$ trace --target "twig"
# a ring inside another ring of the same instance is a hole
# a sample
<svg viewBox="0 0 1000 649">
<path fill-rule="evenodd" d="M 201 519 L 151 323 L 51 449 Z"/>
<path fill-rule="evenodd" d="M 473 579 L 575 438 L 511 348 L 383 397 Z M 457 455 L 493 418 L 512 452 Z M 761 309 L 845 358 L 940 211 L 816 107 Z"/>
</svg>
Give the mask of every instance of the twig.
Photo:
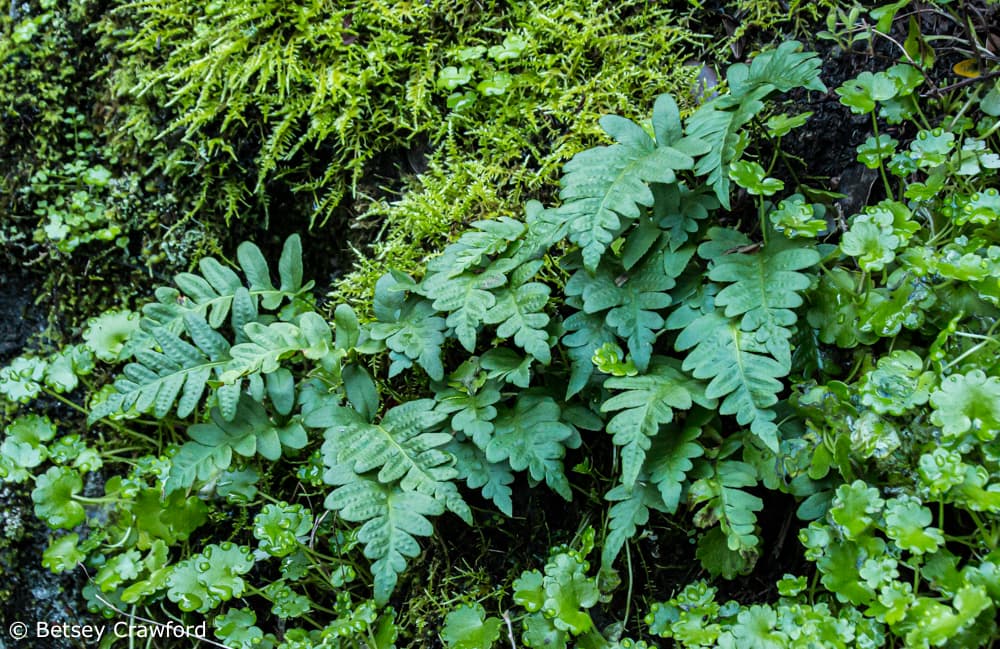
<svg viewBox="0 0 1000 649">
<path fill-rule="evenodd" d="M 990 80 L 994 78 L 1000 77 L 1000 70 L 996 70 L 973 78 L 969 78 L 938 89 L 938 92 L 942 93 L 947 92 L 980 82 Z M 931 93 L 921 94 L 921 97 L 927 97 Z"/>
<path fill-rule="evenodd" d="M 510 641 L 512 649 L 517 649 L 515 638 L 511 621 L 507 611 L 502 612 L 502 616 L 506 624 L 508 632 L 508 637 Z"/>
</svg>

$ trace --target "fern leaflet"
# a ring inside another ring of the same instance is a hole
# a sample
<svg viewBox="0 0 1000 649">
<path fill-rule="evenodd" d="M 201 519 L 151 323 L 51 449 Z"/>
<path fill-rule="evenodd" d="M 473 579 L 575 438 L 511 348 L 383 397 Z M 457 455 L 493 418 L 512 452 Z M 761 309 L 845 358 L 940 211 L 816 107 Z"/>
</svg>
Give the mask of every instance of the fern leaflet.
<svg viewBox="0 0 1000 649">
<path fill-rule="evenodd" d="M 594 272 L 606 249 L 624 227 L 623 223 L 638 218 L 642 207 L 651 207 L 655 201 L 649 183 L 671 184 L 676 181 L 675 170 L 692 169 L 694 161 L 690 156 L 664 142 L 657 142 L 634 122 L 618 116 L 607 116 L 601 119 L 601 127 L 618 142 L 609 146 L 600 146 L 579 153 L 564 166 L 565 173 L 561 181 L 560 197 L 564 202 L 556 214 L 567 223 L 569 240 L 582 247 L 584 264 L 588 271 Z M 655 112 L 653 121 L 663 121 Z"/>
<path fill-rule="evenodd" d="M 509 462 L 511 468 L 517 472 L 527 469 L 533 481 L 544 481 L 554 490 L 567 500 L 572 500 L 569 483 L 564 473 L 562 461 L 566 448 L 578 442 L 578 433 L 571 427 L 560 420 L 560 408 L 552 398 L 529 393 L 521 393 L 514 408 L 502 410 L 494 422 L 495 430 L 485 448 L 486 459 L 490 462 Z"/>
<path fill-rule="evenodd" d="M 661 512 L 665 511 L 662 500 L 654 485 L 643 481 L 630 488 L 620 483 L 605 495 L 605 499 L 616 504 L 611 506 L 609 513 L 609 530 L 604 542 L 601 557 L 602 570 L 611 570 L 614 561 L 627 541 L 635 536 L 639 527 L 648 523 L 650 509 Z"/>
<path fill-rule="evenodd" d="M 326 466 L 331 470 L 347 465 L 357 475 L 378 469 L 377 480 L 386 484 L 397 482 L 404 491 L 417 491 L 445 501 L 449 508 L 471 524 L 471 516 L 463 502 L 454 500 L 454 486 L 450 481 L 458 475 L 451 465 L 452 457 L 440 448 L 453 439 L 450 434 L 443 432 L 430 432 L 448 416 L 435 411 L 432 399 L 422 399 L 405 403 L 388 410 L 378 423 L 370 423 L 353 408 L 328 404 L 310 412 L 305 418 L 306 426 L 325 428 L 322 452 Z"/>
<path fill-rule="evenodd" d="M 820 254 L 813 248 L 794 247 L 781 243 L 763 248 L 753 254 L 736 253 L 717 255 L 708 275 L 714 281 L 728 283 L 715 297 L 716 305 L 725 308 L 726 317 L 742 317 L 740 326 L 744 332 L 756 332 L 756 340 L 786 368 L 786 373 L 790 368 L 792 327 L 798 319 L 792 309 L 802 306 L 803 300 L 799 293 L 810 286 L 812 278 L 800 272 L 820 262 Z"/>
<path fill-rule="evenodd" d="M 164 327 L 154 327 L 151 332 L 152 339 L 160 349 L 140 349 L 136 351 L 136 362 L 129 363 L 114 383 L 115 392 L 93 409 L 87 419 L 91 423 L 111 414 L 133 410 L 139 413 L 151 412 L 158 418 L 164 418 L 176 406 L 177 416 L 184 417 L 190 415 L 201 402 L 207 385 L 213 374 L 219 374 L 230 359 L 228 341 L 208 325 L 199 313 L 187 313 L 183 321 L 185 329 L 195 343 L 190 344 Z M 231 421 L 235 415 L 240 392 L 240 381 L 218 387 L 217 395 L 222 416 Z"/>
<path fill-rule="evenodd" d="M 385 605 L 397 583 L 398 574 L 405 570 L 407 558 L 418 556 L 420 548 L 415 537 L 433 535 L 433 525 L 427 518 L 443 513 L 444 508 L 441 503 L 426 494 L 403 490 L 396 486 L 383 484 L 373 479 L 351 475 L 344 484 L 330 493 L 325 500 L 325 507 L 335 511 L 346 521 L 364 523 L 358 532 L 357 539 L 365 545 L 364 555 L 373 560 L 374 598 L 377 604 Z"/>
<path fill-rule="evenodd" d="M 713 311 L 691 321 L 678 336 L 675 345 L 678 351 L 691 349 L 683 363 L 683 369 L 699 379 L 712 379 L 704 391 L 707 398 L 724 398 L 719 408 L 720 414 L 734 414 L 741 425 L 751 424 L 751 431 L 775 452 L 778 448 L 777 426 L 773 422 L 776 415 L 769 408 L 777 402 L 782 385 L 778 379 L 788 373 L 786 368 L 776 360 L 764 354 L 766 347 L 719 311 Z"/>
<path fill-rule="evenodd" d="M 637 479 L 651 444 L 651 438 L 656 436 L 661 426 L 674 420 L 674 410 L 689 410 L 694 402 L 708 408 L 715 407 L 715 400 L 706 396 L 703 386 L 681 372 L 677 361 L 661 357 L 655 357 L 647 375 L 608 378 L 604 384 L 606 389 L 626 390 L 605 401 L 601 407 L 602 412 L 617 412 L 607 425 L 607 432 L 614 434 L 613 443 L 621 448 L 622 476 L 621 480 L 624 488 L 632 488 Z"/>
</svg>

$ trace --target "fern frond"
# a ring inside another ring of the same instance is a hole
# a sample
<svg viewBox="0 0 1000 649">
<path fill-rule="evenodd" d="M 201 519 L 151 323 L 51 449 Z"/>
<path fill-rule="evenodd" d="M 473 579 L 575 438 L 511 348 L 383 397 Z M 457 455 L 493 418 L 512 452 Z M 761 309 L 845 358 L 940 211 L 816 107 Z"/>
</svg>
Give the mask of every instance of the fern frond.
<svg viewBox="0 0 1000 649">
<path fill-rule="evenodd" d="M 787 92 L 795 88 L 803 88 L 820 92 L 826 92 L 827 88 L 820 78 L 822 61 L 815 52 L 801 52 L 802 44 L 796 41 L 784 41 L 775 49 L 762 52 L 755 56 L 749 64 L 738 63 L 730 66 L 727 70 L 726 76 L 730 91 L 735 96 L 742 97 L 763 86 L 768 86 L 780 92 Z"/>
<path fill-rule="evenodd" d="M 567 387 L 566 398 L 568 400 L 581 391 L 589 382 L 595 371 L 592 360 L 594 352 L 606 343 L 614 343 L 616 339 L 613 330 L 606 325 L 603 314 L 589 314 L 581 310 L 564 319 L 563 326 L 566 332 L 561 341 L 571 361 L 571 372 Z"/>
<path fill-rule="evenodd" d="M 270 374 L 281 368 L 281 361 L 300 354 L 307 359 L 321 360 L 331 352 L 333 336 L 328 323 L 320 316 L 312 311 L 301 315 L 298 324 L 275 322 L 265 326 L 258 322 L 250 322 L 243 328 L 248 341 L 233 346 L 229 351 L 232 360 L 226 366 L 221 378 L 227 382 L 252 374 Z M 341 350 L 338 356 L 342 357 L 345 352 Z"/>
<path fill-rule="evenodd" d="M 378 423 L 370 423 L 351 407 L 337 406 L 326 406 L 309 413 L 304 420 L 308 426 L 325 429 L 322 451 L 326 466 L 332 468 L 347 465 L 358 475 L 377 470 L 377 481 L 386 484 L 398 482 L 403 491 L 417 491 L 436 498 L 445 495 L 457 473 L 451 465 L 452 458 L 440 448 L 453 439 L 450 434 L 443 432 L 432 432 L 448 415 L 434 410 L 435 402 L 429 398 L 405 403 L 388 410 Z"/>
<path fill-rule="evenodd" d="M 297 419 L 280 426 L 273 422 L 261 405 L 249 397 L 242 396 L 232 421 L 226 420 L 218 408 L 213 408 L 210 422 L 193 426 L 187 429 L 192 441 L 185 443 L 172 461 L 164 487 L 165 493 L 192 487 L 197 479 L 209 481 L 230 467 L 233 453 L 246 457 L 261 456 L 271 461 L 276 461 L 281 457 L 283 448 L 298 449 L 304 448 L 308 440 L 307 434 Z"/>
<path fill-rule="evenodd" d="M 707 142 L 711 148 L 707 154 L 699 158 L 694 167 L 695 174 L 706 177 L 706 182 L 713 189 L 718 200 L 725 209 L 730 209 L 730 194 L 731 182 L 728 175 L 729 164 L 741 157 L 743 142 L 740 129 L 763 109 L 764 103 L 760 100 L 770 92 L 769 88 L 757 88 L 755 92 L 750 94 L 738 101 L 730 96 L 723 96 L 703 105 L 687 120 L 686 129 L 687 134 Z"/>
<path fill-rule="evenodd" d="M 515 480 L 507 462 L 489 462 L 486 458 L 485 453 L 476 445 L 467 441 L 459 442 L 454 440 L 445 448 L 456 457 L 456 467 L 458 471 L 458 478 L 465 481 L 467 486 L 472 489 L 480 489 L 483 498 L 492 501 L 501 512 L 508 516 L 513 516 L 512 491 L 509 485 Z"/>
<path fill-rule="evenodd" d="M 445 321 L 448 327 L 453 328 L 459 341 L 468 352 L 473 352 L 480 327 L 485 323 L 488 311 L 496 304 L 496 297 L 490 290 L 499 287 L 506 283 L 506 277 L 498 272 L 487 270 L 479 274 L 463 273 L 456 276 L 441 272 L 425 277 L 417 289 L 419 293 L 433 299 L 432 308 L 442 312 L 450 312 Z"/>
<path fill-rule="evenodd" d="M 181 418 L 191 414 L 201 401 L 210 378 L 221 373 L 222 369 L 229 361 L 229 343 L 205 322 L 199 314 L 189 313 L 183 319 L 185 330 L 196 344 L 192 345 L 164 327 L 154 327 L 150 333 L 159 349 L 141 349 L 136 351 L 136 362 L 127 364 L 114 384 L 115 392 L 93 409 L 87 418 L 90 423 L 114 413 L 134 410 L 139 413 L 151 412 L 158 418 L 164 418 L 173 410 L 176 401 L 176 413 Z M 217 392 L 220 408 L 224 417 L 230 420 L 234 417 L 240 390 L 240 381 L 219 388 Z"/>
<path fill-rule="evenodd" d="M 766 247 L 752 254 L 735 253 L 717 255 L 708 275 L 711 280 L 728 284 L 715 296 L 716 305 L 725 308 L 725 316 L 732 318 L 742 316 L 740 326 L 744 332 L 756 332 L 755 339 L 786 368 L 786 373 L 790 369 L 792 328 L 798 319 L 792 310 L 804 304 L 800 293 L 811 285 L 811 277 L 799 271 L 812 267 L 820 261 L 820 255 L 815 248 L 798 247 L 791 243 L 782 244 L 783 236 L 777 244 Z"/>
<path fill-rule="evenodd" d="M 697 175 L 705 176 L 720 202 L 726 209 L 730 208 L 729 196 L 731 187 L 728 171 L 729 164 L 742 155 L 742 142 L 740 129 L 763 109 L 763 99 L 775 91 L 786 92 L 796 87 L 825 91 L 825 87 L 819 79 L 820 60 L 812 53 L 798 53 L 801 46 L 797 41 L 787 41 L 775 50 L 760 54 L 748 65 L 736 63 L 727 69 L 727 78 L 731 90 L 730 94 L 721 96 L 701 106 L 687 121 L 685 133 L 710 145 L 708 154 L 699 158 L 694 168 Z"/>
<path fill-rule="evenodd" d="M 185 315 L 190 313 L 202 315 L 214 329 L 220 328 L 230 314 L 238 294 L 245 290 L 244 303 L 240 307 L 244 315 L 256 310 L 258 302 L 263 309 L 275 310 L 285 301 L 291 301 L 312 287 L 312 283 L 302 284 L 301 245 L 298 235 L 292 235 L 285 242 L 279 264 L 280 288 L 275 289 L 270 276 L 270 271 L 262 253 L 253 243 L 245 242 L 238 247 L 238 260 L 247 282 L 246 288 L 237 274 L 211 257 L 203 258 L 199 264 L 200 275 L 189 273 L 180 273 L 174 278 L 179 290 L 167 287 L 159 287 L 155 293 L 157 301 L 143 307 L 143 328 L 161 327 L 176 333 L 181 332 Z M 245 303 L 248 296 L 253 305 Z M 234 327 L 237 332 L 243 331 Z"/>
<path fill-rule="evenodd" d="M 395 376 L 417 362 L 433 380 L 441 380 L 444 376 L 444 370 L 441 358 L 441 348 L 445 340 L 446 320 L 436 315 L 437 311 L 428 300 L 410 298 L 394 315 L 391 320 L 372 323 L 368 328 L 369 335 L 373 340 L 384 341 L 390 352 L 391 363 L 389 377 Z"/>
<path fill-rule="evenodd" d="M 551 353 L 548 340 L 549 336 L 545 328 L 549 322 L 549 316 L 542 311 L 547 304 L 550 289 L 547 285 L 536 282 L 529 282 L 518 285 L 505 287 L 496 293 L 496 303 L 485 313 L 485 322 L 489 324 L 498 324 L 497 335 L 504 338 L 513 338 L 514 342 L 526 352 L 545 365 L 551 363 Z"/>
<path fill-rule="evenodd" d="M 666 511 L 671 514 L 676 513 L 680 503 L 684 483 L 688 472 L 694 468 L 693 459 L 700 457 L 704 454 L 704 447 L 696 441 L 702 432 L 700 426 L 686 422 L 682 430 L 677 425 L 669 427 L 654 438 L 646 456 L 645 470 L 649 472 L 650 480 L 658 489 Z"/>
<path fill-rule="evenodd" d="M 626 390 L 603 402 L 601 412 L 617 412 L 607 425 L 607 431 L 614 435 L 613 443 L 621 448 L 622 475 L 621 482 L 626 489 L 634 486 L 647 455 L 653 437 L 659 432 L 661 424 L 670 423 L 674 418 L 674 410 L 689 410 L 695 402 L 710 409 L 715 406 L 715 400 L 706 396 L 703 386 L 680 371 L 678 360 L 655 356 L 647 374 L 629 377 L 612 377 L 605 380 L 604 387 L 610 390 Z"/>
<path fill-rule="evenodd" d="M 494 422 L 494 432 L 484 449 L 488 462 L 508 462 L 514 471 L 523 471 L 527 469 L 533 481 L 543 481 L 566 500 L 571 500 L 570 486 L 564 472 L 562 461 L 569 443 L 576 434 L 575 430 L 560 420 L 561 411 L 559 406 L 551 397 L 522 392 L 513 408 L 502 409 Z"/>
<path fill-rule="evenodd" d="M 353 476 L 347 483 L 331 492 L 325 500 L 325 508 L 338 512 L 342 519 L 352 522 L 364 523 L 358 532 L 357 539 L 365 545 L 364 555 L 373 560 L 374 598 L 377 604 L 385 605 L 394 589 L 399 575 L 406 567 L 407 559 L 418 556 L 420 548 L 415 537 L 433 535 L 433 526 L 428 518 L 442 514 L 445 507 L 432 497 L 419 492 L 405 491 L 396 486 L 383 484 L 370 478 Z"/>
<path fill-rule="evenodd" d="M 427 265 L 428 273 L 444 273 L 449 277 L 454 277 L 466 271 L 477 267 L 492 257 L 496 257 L 505 252 L 512 243 L 520 238 L 526 229 L 523 223 L 509 217 L 502 217 L 496 220 L 478 221 L 471 224 L 473 230 L 465 233 L 455 243 L 448 245 L 440 255 L 431 259 Z"/>
<path fill-rule="evenodd" d="M 648 523 L 650 509 L 662 512 L 666 511 L 660 496 L 653 484 L 643 481 L 630 488 L 620 483 L 605 495 L 605 500 L 615 503 L 609 510 L 608 532 L 603 545 L 601 556 L 602 570 L 611 570 L 614 562 L 625 543 L 636 535 L 639 527 Z"/>
<path fill-rule="evenodd" d="M 723 399 L 719 409 L 720 414 L 734 414 L 741 425 L 750 424 L 752 430 L 770 449 L 778 451 L 777 427 L 773 422 L 776 415 L 770 408 L 778 401 L 777 395 L 782 389 L 781 377 L 787 374 L 787 368 L 766 354 L 767 348 L 752 335 L 743 331 L 736 322 L 728 318 L 720 311 L 714 311 L 693 319 L 680 333 L 675 344 L 677 351 L 691 350 L 684 360 L 682 368 L 700 379 L 712 379 L 705 391 L 706 397 Z"/>
<path fill-rule="evenodd" d="M 757 512 L 763 510 L 763 500 L 746 492 L 743 488 L 757 486 L 756 473 L 751 465 L 737 461 L 722 461 L 716 466 L 714 477 L 702 479 L 691 486 L 689 496 L 693 505 L 706 504 L 696 515 L 695 522 L 701 527 L 707 527 L 717 522 L 727 539 L 729 550 L 740 552 L 748 552 L 756 548 L 760 541 L 755 533 Z"/>
<path fill-rule="evenodd" d="M 601 127 L 618 142 L 609 146 L 600 146 L 579 153 L 565 165 L 560 194 L 563 204 L 555 213 L 568 225 L 569 240 L 582 247 L 584 266 L 593 273 L 606 249 L 628 222 L 639 217 L 642 207 L 651 207 L 655 201 L 649 183 L 673 183 L 676 179 L 675 171 L 692 168 L 695 162 L 690 156 L 665 143 L 658 143 L 634 122 L 618 116 L 607 116 L 601 119 Z"/>
<path fill-rule="evenodd" d="M 435 395 L 438 403 L 435 410 L 451 415 L 451 428 L 463 433 L 481 447 L 485 447 L 489 437 L 494 429 L 493 421 L 497 414 L 496 404 L 502 399 L 498 383 L 491 380 L 477 390 L 467 392 L 452 388 L 439 391 Z"/>
</svg>

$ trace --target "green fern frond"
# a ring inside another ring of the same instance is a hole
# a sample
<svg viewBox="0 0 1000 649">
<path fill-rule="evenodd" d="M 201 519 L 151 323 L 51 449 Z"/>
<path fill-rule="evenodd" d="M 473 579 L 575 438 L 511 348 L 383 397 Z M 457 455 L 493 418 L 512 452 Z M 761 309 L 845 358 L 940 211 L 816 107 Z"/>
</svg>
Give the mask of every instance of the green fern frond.
<svg viewBox="0 0 1000 649">
<path fill-rule="evenodd" d="M 389 272 L 378 280 L 373 303 L 374 312 L 378 321 L 370 324 L 366 329 L 368 335 L 372 340 L 382 344 L 390 350 L 390 377 L 395 376 L 416 362 L 435 380 L 440 380 L 445 376 L 441 356 L 441 347 L 445 340 L 446 321 L 440 317 L 430 301 L 414 296 L 407 296 L 408 292 L 416 289 L 413 280 L 404 274 Z"/>
<path fill-rule="evenodd" d="M 763 86 L 768 86 L 780 92 L 787 92 L 795 88 L 802 88 L 826 93 L 827 88 L 820 78 L 822 60 L 813 52 L 802 52 L 802 44 L 793 40 L 782 42 L 776 49 L 764 51 L 756 55 L 749 64 L 738 63 L 728 67 L 726 76 L 730 91 L 735 97 L 743 97 Z"/>
<path fill-rule="evenodd" d="M 211 257 L 203 258 L 199 264 L 201 274 L 181 273 L 174 278 L 179 290 L 167 287 L 159 287 L 155 293 L 157 301 L 143 307 L 143 328 L 162 327 L 176 333 L 181 332 L 185 315 L 189 313 L 201 314 L 215 330 L 221 327 L 230 313 L 238 296 L 242 297 L 241 318 L 247 318 L 252 311 L 255 315 L 258 304 L 266 310 L 275 310 L 285 301 L 292 301 L 310 289 L 314 283 L 302 284 L 301 242 L 298 235 L 293 235 L 285 241 L 279 263 L 279 288 L 274 288 L 267 263 L 258 247 L 248 241 L 241 244 L 237 251 L 240 267 L 246 278 L 246 286 L 236 273 Z M 243 330 L 234 326 L 236 333 Z"/>
<path fill-rule="evenodd" d="M 189 427 L 188 432 L 192 440 L 184 444 L 172 460 L 168 476 L 164 484 L 165 493 L 192 487 L 196 480 L 210 481 L 230 467 L 233 453 L 246 457 L 261 456 L 270 461 L 276 461 L 281 457 L 283 448 L 303 449 L 308 441 L 307 433 L 296 418 L 280 426 L 271 420 L 264 408 L 250 397 L 242 396 L 232 421 L 226 420 L 218 408 L 213 408 L 210 422 Z"/>
<path fill-rule="evenodd" d="M 614 331 L 606 325 L 604 314 L 589 314 L 581 309 L 568 317 L 562 322 L 566 333 L 561 340 L 571 363 L 571 370 L 565 399 L 570 399 L 586 387 L 596 370 L 592 361 L 594 352 L 607 343 L 616 343 L 616 337 Z"/>
<path fill-rule="evenodd" d="M 432 307 L 441 312 L 450 312 L 445 321 L 446 325 L 454 330 L 459 342 L 470 353 L 474 351 L 479 328 L 486 322 L 487 314 L 496 305 L 496 297 L 492 290 L 506 283 L 506 277 L 498 272 L 487 270 L 481 273 L 463 273 L 455 276 L 442 271 L 425 277 L 417 289 L 419 293 L 433 299 Z"/>
<path fill-rule="evenodd" d="M 712 379 L 705 391 L 706 397 L 723 399 L 718 411 L 723 415 L 734 414 L 741 425 L 750 424 L 752 430 L 770 449 L 778 451 L 778 428 L 773 422 L 776 416 L 770 408 L 779 400 L 777 396 L 783 387 L 779 378 L 787 374 L 787 368 L 767 354 L 767 348 L 752 335 L 744 332 L 737 323 L 717 310 L 694 319 L 680 333 L 675 344 L 677 351 L 691 350 L 683 361 L 683 369 L 699 379 Z"/>
<path fill-rule="evenodd" d="M 667 428 L 653 439 L 646 456 L 645 470 L 649 472 L 650 480 L 658 488 L 667 513 L 675 514 L 680 504 L 683 487 L 688 474 L 694 467 L 692 460 L 702 456 L 705 450 L 703 446 L 696 441 L 701 433 L 701 426 L 692 423 L 690 414 L 682 429 L 676 425 Z"/>
<path fill-rule="evenodd" d="M 579 153 L 565 165 L 560 194 L 563 204 L 555 213 L 567 223 L 569 240 L 582 248 L 584 267 L 594 273 L 606 249 L 630 221 L 638 219 L 642 207 L 651 207 L 655 201 L 649 183 L 671 184 L 676 181 L 675 171 L 692 168 L 695 162 L 689 155 L 665 143 L 656 142 L 637 124 L 619 116 L 607 116 L 601 119 L 601 126 L 618 144 L 596 147 Z M 654 114 L 654 122 L 660 117 Z"/>
<path fill-rule="evenodd" d="M 164 327 L 153 327 L 151 337 L 160 350 L 142 349 L 136 351 L 136 362 L 127 364 L 114 384 L 115 392 L 93 409 L 88 417 L 89 424 L 114 413 L 134 411 L 140 413 L 152 412 L 157 418 L 166 417 L 174 408 L 176 401 L 176 412 L 179 417 L 189 416 L 201 402 L 211 376 L 221 374 L 222 369 L 229 361 L 229 343 L 197 314 L 189 313 L 184 318 L 185 330 L 197 344 L 192 345 Z M 237 381 L 217 388 L 217 396 L 222 416 L 231 420 L 235 415 L 241 384 Z"/>
<path fill-rule="evenodd" d="M 664 512 L 665 508 L 656 487 L 652 483 L 641 481 L 633 487 L 628 487 L 622 484 L 616 486 L 605 495 L 605 499 L 614 503 L 609 510 L 608 532 L 601 553 L 602 570 L 609 571 L 625 543 L 636 535 L 640 527 L 648 523 L 650 510 Z"/>
<path fill-rule="evenodd" d="M 492 501 L 501 512 L 508 516 L 513 516 L 512 490 L 509 485 L 514 482 L 514 476 L 507 462 L 489 462 L 484 453 L 477 445 L 467 441 L 459 442 L 454 440 L 445 448 L 456 457 L 456 467 L 459 479 L 464 480 L 470 489 L 480 489 L 483 498 Z"/>
<path fill-rule="evenodd" d="M 328 406 L 306 415 L 305 423 L 312 427 L 325 429 L 322 453 L 328 467 L 347 465 L 358 475 L 377 470 L 377 480 L 387 484 L 399 481 L 401 489 L 408 491 L 417 491 L 436 497 L 457 474 L 451 464 L 452 458 L 440 448 L 449 442 L 453 436 L 445 432 L 432 432 L 448 415 L 434 410 L 435 402 L 429 398 L 405 403 L 388 410 L 377 424 L 369 422 L 351 407 Z"/>
<path fill-rule="evenodd" d="M 756 533 L 756 512 L 763 510 L 763 500 L 743 490 L 748 487 L 753 487 L 757 485 L 756 473 L 751 465 L 737 461 L 722 461 L 715 467 L 714 477 L 701 479 L 692 485 L 689 492 L 689 498 L 694 506 L 704 503 L 704 507 L 696 514 L 695 521 L 700 527 L 706 527 L 718 523 L 726 537 L 729 550 L 740 552 L 750 552 L 756 548 L 760 541 Z"/>
<path fill-rule="evenodd" d="M 570 486 L 564 472 L 562 460 L 566 450 L 579 436 L 571 426 L 561 421 L 561 408 L 551 397 L 522 392 L 513 408 L 501 409 L 494 423 L 494 432 L 484 449 L 487 461 L 494 463 L 507 461 L 514 471 L 523 471 L 527 469 L 532 480 L 539 482 L 543 481 L 566 500 L 571 500 Z"/>
<path fill-rule="evenodd" d="M 610 390 L 624 390 L 605 401 L 601 407 L 601 412 L 617 412 L 607 424 L 607 431 L 614 435 L 613 443 L 621 448 L 622 484 L 625 488 L 631 488 L 635 485 L 651 444 L 651 438 L 657 436 L 661 425 L 673 422 L 675 410 L 689 410 L 695 402 L 706 408 L 713 408 L 716 404 L 715 399 L 707 396 L 701 383 L 692 379 L 680 371 L 680 363 L 672 359 L 655 356 L 647 374 L 629 377 L 609 377 L 603 385 Z"/>
<path fill-rule="evenodd" d="M 497 335 L 504 338 L 512 338 L 515 344 L 542 363 L 548 365 L 551 361 L 551 353 L 548 333 L 545 329 L 549 322 L 549 316 L 543 312 L 548 300 L 550 289 L 547 285 L 537 282 L 518 283 L 512 278 L 511 285 L 503 288 L 496 293 L 496 303 L 485 313 L 485 322 L 489 324 L 497 324 Z"/>
<path fill-rule="evenodd" d="M 633 361 L 640 372 L 645 371 L 649 363 L 656 334 L 664 326 L 664 318 L 656 311 L 666 308 L 672 301 L 667 291 L 674 287 L 674 278 L 665 272 L 662 259 L 651 255 L 648 260 L 640 266 L 627 273 L 605 261 L 595 274 L 582 270 L 577 271 L 566 284 L 565 293 L 570 296 L 582 296 L 584 312 L 595 313 L 607 310 L 605 323 L 621 337 L 626 339 Z"/>
<path fill-rule="evenodd" d="M 701 106 L 687 121 L 685 133 L 710 145 L 709 152 L 698 160 L 695 166 L 696 175 L 707 176 L 707 182 L 714 190 L 719 201 L 726 209 L 730 208 L 729 196 L 731 184 L 728 174 L 729 164 L 741 157 L 744 141 L 740 130 L 764 108 L 763 99 L 776 91 L 785 92 L 798 87 L 822 91 L 827 90 L 819 78 L 820 59 L 813 53 L 800 53 L 801 45 L 794 41 L 786 41 L 775 50 L 759 54 L 750 64 L 734 64 L 728 68 L 726 76 L 732 93 L 717 98 Z"/>
<path fill-rule="evenodd" d="M 398 576 L 406 567 L 407 559 L 418 556 L 420 547 L 415 537 L 433 535 L 433 526 L 428 518 L 442 514 L 445 508 L 439 501 L 423 493 L 403 490 L 396 486 L 383 484 L 371 478 L 352 476 L 347 483 L 331 492 L 325 500 L 326 508 L 337 512 L 346 521 L 363 523 L 357 534 L 358 540 L 365 545 L 364 555 L 373 561 L 372 572 L 374 580 L 374 599 L 379 606 L 386 604 L 398 580 Z"/>
<path fill-rule="evenodd" d="M 794 309 L 804 304 L 800 293 L 812 285 L 810 276 L 800 272 L 817 264 L 821 254 L 814 248 L 799 247 L 780 236 L 774 245 L 768 246 L 752 254 L 736 253 L 716 255 L 708 275 L 711 280 L 728 284 L 715 297 L 716 306 L 724 307 L 726 317 L 734 318 L 742 316 L 740 326 L 746 333 L 756 332 L 756 340 L 789 371 L 791 360 L 791 339 L 797 318 Z"/>
</svg>

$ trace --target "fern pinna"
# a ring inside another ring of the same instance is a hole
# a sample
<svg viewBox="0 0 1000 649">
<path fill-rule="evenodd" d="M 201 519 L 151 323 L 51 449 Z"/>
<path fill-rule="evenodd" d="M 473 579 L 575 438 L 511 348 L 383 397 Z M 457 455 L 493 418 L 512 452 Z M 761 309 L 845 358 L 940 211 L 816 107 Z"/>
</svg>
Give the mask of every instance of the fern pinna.
<svg viewBox="0 0 1000 649">
<path fill-rule="evenodd" d="M 615 453 L 617 482 L 605 495 L 610 507 L 601 568 L 610 575 L 619 553 L 656 512 L 675 515 L 688 503 L 698 525 L 712 529 L 699 541 L 699 556 L 714 573 L 731 575 L 751 567 L 757 551 L 756 515 L 761 501 L 747 490 L 773 474 L 797 430 L 782 422 L 784 378 L 791 374 L 800 310 L 820 255 L 813 239 L 789 240 L 761 218 L 759 233 L 720 227 L 714 216 L 729 206 L 730 166 L 744 154 L 743 127 L 764 109 L 766 97 L 795 88 L 820 89 L 817 58 L 789 43 L 729 69 L 730 90 L 682 118 L 678 104 L 668 95 L 657 100 L 648 126 L 611 116 L 600 123 L 614 142 L 582 152 L 567 164 L 556 209 L 529 202 L 523 221 L 506 217 L 478 223 L 428 263 L 422 279 L 391 272 L 377 283 L 371 321 L 362 324 L 351 309 L 341 304 L 330 323 L 311 308 L 302 272 L 297 238 L 289 239 L 279 264 L 277 289 L 258 249 L 245 243 L 237 255 L 245 280 L 215 260 L 203 260 L 199 274 L 183 274 L 148 307 L 133 357 L 111 395 L 93 409 L 92 419 L 129 412 L 209 419 L 192 426 L 166 474 L 165 491 L 208 489 L 233 472 L 279 460 L 302 464 L 310 451 L 319 453 L 327 507 L 341 524 L 360 525 L 355 535 L 371 565 L 376 602 L 387 602 L 408 562 L 419 553 L 418 538 L 433 534 L 433 518 L 449 511 L 470 524 L 474 518 L 462 482 L 509 516 L 516 512 L 511 488 L 519 478 L 571 500 L 573 489 L 563 463 L 569 450 L 606 439 Z M 803 474 L 795 484 L 800 493 L 814 491 Z"/>
</svg>

